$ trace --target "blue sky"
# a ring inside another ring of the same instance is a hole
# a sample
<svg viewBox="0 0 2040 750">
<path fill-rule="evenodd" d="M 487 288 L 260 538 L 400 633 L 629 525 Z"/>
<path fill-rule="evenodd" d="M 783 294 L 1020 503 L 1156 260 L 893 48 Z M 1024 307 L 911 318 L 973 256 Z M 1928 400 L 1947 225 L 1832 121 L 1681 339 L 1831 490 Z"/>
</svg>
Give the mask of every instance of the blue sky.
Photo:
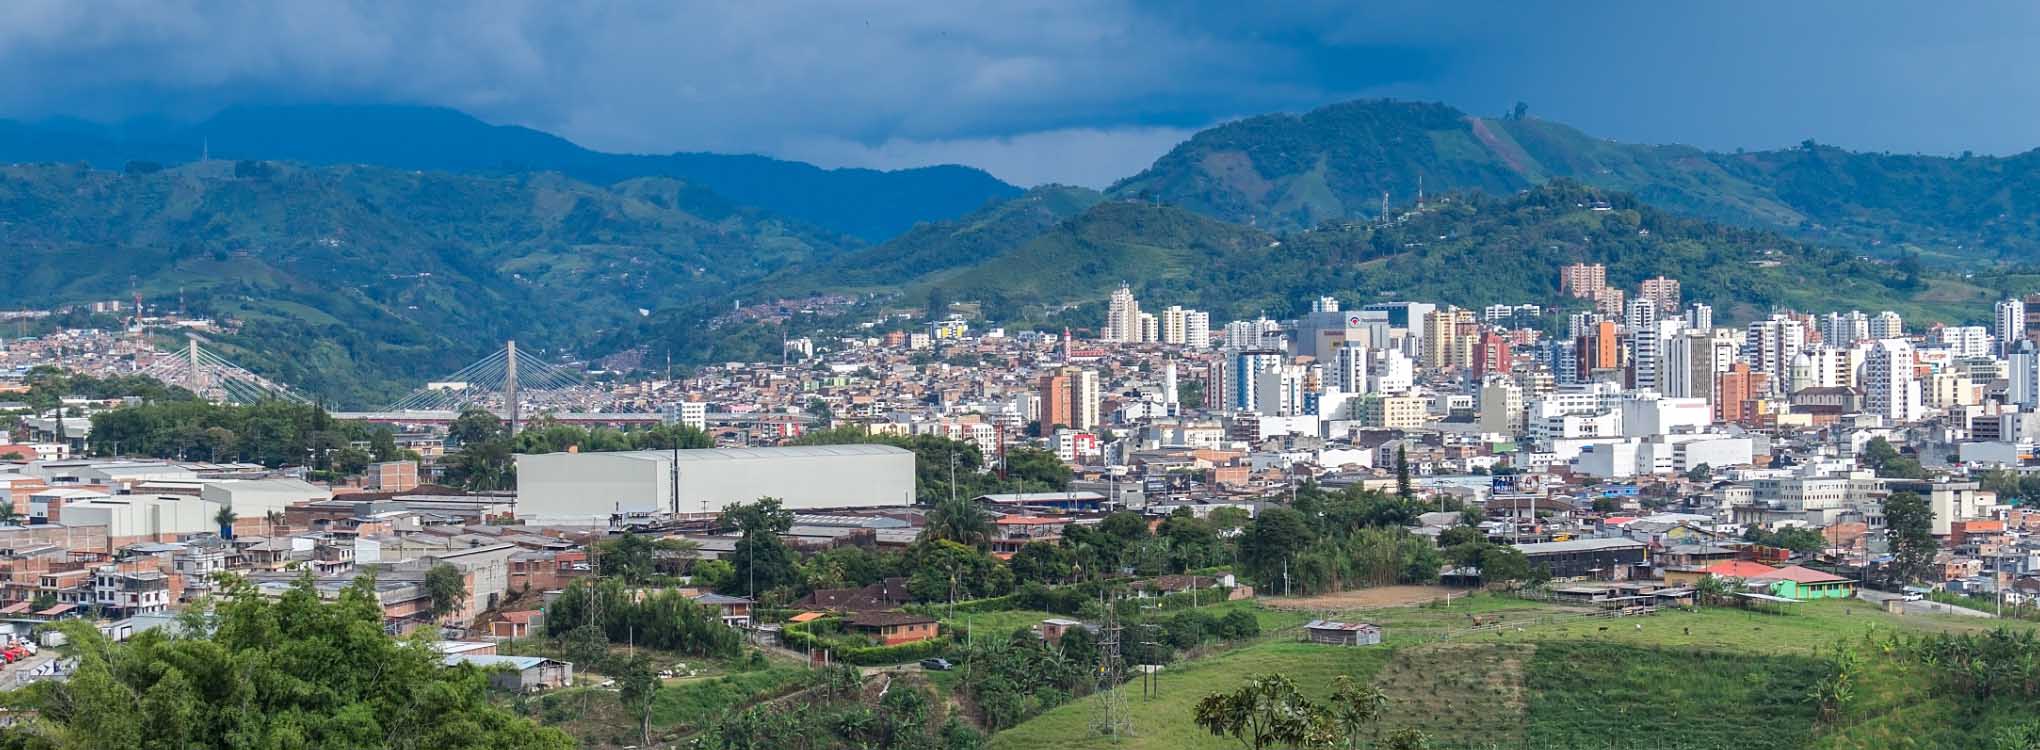
<svg viewBox="0 0 2040 750">
<path fill-rule="evenodd" d="M 1016 183 L 1064 182 L 1100 186 L 1138 170 L 1195 130 L 1235 117 L 1374 96 L 1440 100 L 1474 113 L 1498 114 L 1520 99 L 1536 114 L 1622 141 L 1687 143 L 1718 149 L 1777 147 L 1809 138 L 1858 149 L 1937 153 L 2013 153 L 2040 146 L 2040 4 L 1851 2 L 1557 3 L 1146 2 L 1119 0 L 1087 2 L 584 2 L 527 0 L 78 2 L 15 0 L 0 4 L 0 117 L 199 117 L 227 104 L 278 101 L 396 102 L 452 106 L 492 121 L 532 126 L 608 151 L 750 151 L 838 166 L 897 167 L 946 162 L 974 164 Z"/>
</svg>

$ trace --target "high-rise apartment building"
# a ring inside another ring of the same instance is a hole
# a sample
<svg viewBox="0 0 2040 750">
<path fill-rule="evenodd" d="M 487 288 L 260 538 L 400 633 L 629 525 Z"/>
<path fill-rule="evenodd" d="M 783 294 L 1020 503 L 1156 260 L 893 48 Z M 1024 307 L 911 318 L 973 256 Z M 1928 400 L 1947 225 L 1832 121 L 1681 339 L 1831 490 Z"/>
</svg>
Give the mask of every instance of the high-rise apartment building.
<svg viewBox="0 0 2040 750">
<path fill-rule="evenodd" d="M 1770 391 L 1767 374 L 1751 368 L 1747 363 L 1737 362 L 1716 377 L 1713 403 L 1714 417 L 1716 422 L 1750 425 L 1755 416 L 1754 403 Z"/>
<path fill-rule="evenodd" d="M 1639 295 L 1641 299 L 1648 300 L 1655 304 L 1660 318 L 1674 315 L 1680 310 L 1681 300 L 1680 281 L 1662 276 L 1642 281 Z"/>
<path fill-rule="evenodd" d="M 1652 300 L 1640 298 L 1630 302 L 1625 317 L 1625 349 L 1628 361 L 1630 387 L 1641 390 L 1655 390 L 1657 386 L 1659 363 L 1659 328 L 1656 322 L 1660 307 Z"/>
<path fill-rule="evenodd" d="M 1126 343 L 1136 343 L 1140 342 L 1141 326 L 1141 313 L 1137 302 L 1129 286 L 1123 283 L 1111 296 L 1108 307 L 1108 313 L 1102 338 L 1107 341 Z"/>
<path fill-rule="evenodd" d="M 1184 331 L 1183 346 L 1194 349 L 1207 349 L 1211 347 L 1209 316 L 1207 312 L 1192 310 L 1185 310 L 1183 318 Z"/>
<path fill-rule="evenodd" d="M 1710 305 L 1696 302 L 1689 307 L 1686 313 L 1686 327 L 1690 329 L 1698 329 L 1703 330 L 1713 328 L 1713 311 Z"/>
<path fill-rule="evenodd" d="M 1871 345 L 1863 368 L 1864 402 L 1865 411 L 1883 416 L 1891 424 L 1910 422 L 1919 416 L 1921 395 L 1915 372 L 1916 360 L 1911 343 L 1900 339 L 1881 339 Z"/>
<path fill-rule="evenodd" d="M 1903 322 L 1899 314 L 1894 311 L 1882 311 L 1870 320 L 1869 329 L 1869 338 L 1878 340 L 1889 339 L 1897 339 L 1905 337 Z"/>
<path fill-rule="evenodd" d="M 1784 314 L 1773 314 L 1770 318 L 1751 322 L 1747 328 L 1744 349 L 1744 359 L 1755 370 L 1766 375 L 1766 386 L 1776 390 L 1786 388 L 1792 363 L 1806 344 L 1806 328 L 1799 320 Z"/>
<path fill-rule="evenodd" d="M 1584 299 L 1594 299 L 1606 286 L 1606 270 L 1604 265 L 1598 263 L 1590 264 L 1581 263 L 1562 266 L 1559 281 L 1561 294 Z"/>
<path fill-rule="evenodd" d="M 1058 425 L 1079 430 L 1089 430 L 1099 425 L 1100 396 L 1097 372 L 1086 369 L 1073 367 L 1065 367 L 1039 378 L 1040 422 L 1044 435 Z"/>
<path fill-rule="evenodd" d="M 1994 330 L 1998 340 L 2000 354 L 2008 356 L 2015 351 L 2017 342 L 2026 339 L 2027 323 L 2026 305 L 2022 299 L 2010 298 L 1997 303 L 1995 307 L 1995 323 Z"/>
</svg>

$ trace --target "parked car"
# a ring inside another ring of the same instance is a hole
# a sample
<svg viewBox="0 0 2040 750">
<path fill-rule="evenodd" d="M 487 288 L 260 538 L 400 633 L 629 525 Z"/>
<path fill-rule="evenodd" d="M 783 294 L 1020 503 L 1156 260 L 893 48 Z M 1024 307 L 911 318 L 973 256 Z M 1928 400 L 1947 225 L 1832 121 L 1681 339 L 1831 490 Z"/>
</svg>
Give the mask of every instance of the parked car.
<svg viewBox="0 0 2040 750">
<path fill-rule="evenodd" d="M 930 658 L 922 660 L 919 664 L 921 668 L 928 671 L 947 671 L 953 668 L 954 665 L 946 659 L 942 658 Z"/>
</svg>

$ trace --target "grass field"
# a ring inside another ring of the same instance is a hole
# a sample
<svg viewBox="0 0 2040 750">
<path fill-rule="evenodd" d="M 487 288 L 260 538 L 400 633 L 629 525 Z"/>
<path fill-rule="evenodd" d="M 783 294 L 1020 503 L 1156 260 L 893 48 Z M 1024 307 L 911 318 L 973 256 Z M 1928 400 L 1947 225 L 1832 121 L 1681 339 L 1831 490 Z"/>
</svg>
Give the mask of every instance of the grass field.
<svg viewBox="0 0 2040 750">
<path fill-rule="evenodd" d="M 1159 696 L 1143 700 L 1138 683 L 1123 688 L 1132 719 L 1134 736 L 1120 740 L 1092 735 L 1091 726 L 1098 716 L 1102 697 L 1096 695 L 1064 705 L 993 737 L 988 747 L 994 750 L 1016 750 L 1036 748 L 1237 748 L 1236 741 L 1209 735 L 1189 721 L 1193 705 L 1208 692 L 1236 688 L 1251 674 L 1281 673 L 1289 676 L 1318 698 L 1325 697 L 1333 677 L 1343 674 L 1368 679 L 1386 663 L 1390 653 L 1384 649 L 1335 649 L 1290 642 L 1268 642 L 1227 652 L 1210 658 L 1169 668 L 1159 675 Z"/>
<path fill-rule="evenodd" d="M 2031 711 L 1996 711 L 2005 716 L 1970 716 L 1897 666 L 1881 661 L 1862 678 L 1861 698 L 1830 725 L 1822 725 L 1806 695 L 1825 668 L 1816 653 L 1845 639 L 1860 644 L 1898 629 L 1910 632 L 1981 630 L 2001 623 L 1963 618 L 1890 615 L 1862 601 L 1811 602 L 1779 616 L 1723 609 L 1669 610 L 1653 616 L 1621 619 L 1586 618 L 1580 610 L 1509 597 L 1477 596 L 1454 601 L 1450 607 L 1404 606 L 1353 612 L 1288 612 L 1261 608 L 1260 615 L 1337 616 L 1374 622 L 1385 628 L 1386 644 L 1377 648 L 1340 648 L 1295 642 L 1293 632 L 1216 656 L 1172 666 L 1161 677 L 1161 696 L 1143 701 L 1136 683 L 1126 693 L 1135 735 L 1118 740 L 1096 736 L 1091 728 L 1102 710 L 1098 695 L 1067 704 L 992 737 L 994 750 L 1049 747 L 1149 749 L 1238 747 L 1233 739 L 1208 736 L 1190 721 L 1193 706 L 1205 694 L 1236 688 L 1252 675 L 1282 673 L 1315 697 L 1328 693 L 1333 678 L 1343 674 L 1374 684 L 1392 697 L 1383 728 L 1416 727 L 1431 737 L 1434 749 L 1588 748 L 1666 750 L 1802 748 L 1974 748 L 1991 731 Z M 1468 632 L 1472 614 L 1500 615 L 1504 626 L 1491 632 Z"/>
</svg>

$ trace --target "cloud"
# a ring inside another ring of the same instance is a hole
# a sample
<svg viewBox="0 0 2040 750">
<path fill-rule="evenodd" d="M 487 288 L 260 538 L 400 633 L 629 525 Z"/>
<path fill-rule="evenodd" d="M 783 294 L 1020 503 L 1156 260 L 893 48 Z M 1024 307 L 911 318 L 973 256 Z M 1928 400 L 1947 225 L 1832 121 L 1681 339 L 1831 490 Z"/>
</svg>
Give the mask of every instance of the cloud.
<svg viewBox="0 0 2040 750">
<path fill-rule="evenodd" d="M 1534 2 L 1452 4 L 1299 0 L 1248 6 L 1214 0 L 866 0 L 862 2 L 671 0 L 297 0 L 15 1 L 0 3 L 0 117 L 203 115 L 229 104 L 286 101 L 398 102 L 456 107 L 494 122 L 530 125 L 605 150 L 758 152 L 878 166 L 965 158 L 1018 181 L 1104 182 L 1107 171 L 1146 163 L 1163 137 L 1240 113 L 1299 110 L 1372 92 L 1446 101 L 1469 111 L 1495 113 L 1522 99 L 1536 112 L 1608 137 L 1722 147 L 1787 145 L 1806 137 L 1863 148 L 2006 151 L 2034 146 L 2026 124 L 2040 118 L 2040 68 L 2028 40 L 2040 31 L 2040 5 L 1984 1 L 1955 7 L 1735 0 L 1699 4 Z"/>
<path fill-rule="evenodd" d="M 1146 168 L 1166 152 L 1195 133 L 1196 129 L 1169 127 L 1124 127 L 1120 128 L 1067 128 L 996 137 L 925 140 L 917 139 L 889 139 L 874 146 L 837 138 L 824 138 L 789 144 L 778 152 L 784 156 L 830 167 L 855 167 L 893 169 L 951 163 L 975 165 L 1008 182 L 1026 187 L 1056 182 L 1100 189 Z"/>
</svg>

